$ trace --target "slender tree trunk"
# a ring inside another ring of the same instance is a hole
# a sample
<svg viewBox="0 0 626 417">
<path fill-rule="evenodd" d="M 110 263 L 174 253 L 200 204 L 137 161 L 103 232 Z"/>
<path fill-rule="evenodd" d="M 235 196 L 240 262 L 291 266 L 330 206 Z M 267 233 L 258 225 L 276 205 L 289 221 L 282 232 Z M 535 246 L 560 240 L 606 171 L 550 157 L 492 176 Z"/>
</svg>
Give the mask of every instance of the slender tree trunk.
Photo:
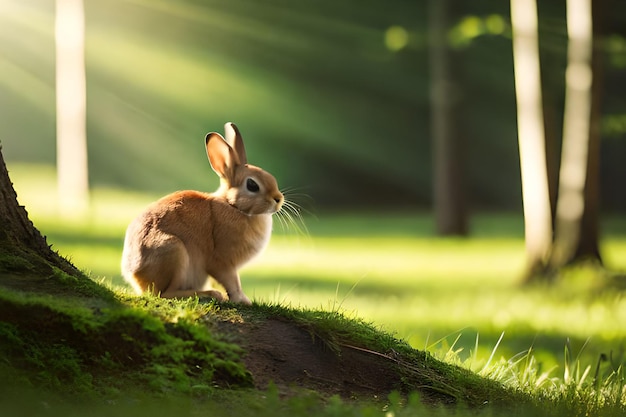
<svg viewBox="0 0 626 417">
<path fill-rule="evenodd" d="M 567 0 L 568 50 L 568 64 L 566 72 L 566 89 L 563 140 L 559 190 L 555 228 L 555 239 L 550 261 L 551 268 L 555 270 L 576 260 L 578 256 L 592 256 L 599 260 L 597 219 L 598 215 L 598 159 L 599 155 L 598 104 L 596 95 L 596 109 L 592 108 L 592 88 L 598 89 L 598 82 L 594 80 L 592 64 L 593 39 L 592 22 L 592 0 Z"/>
<path fill-rule="evenodd" d="M 600 154 L 601 132 L 601 101 L 603 85 L 603 56 L 601 46 L 603 35 L 603 23 L 604 15 L 601 1 L 594 1 L 592 5 L 592 29 L 593 37 L 592 44 L 591 67 L 593 75 L 591 89 L 591 103 L 589 143 L 586 178 L 584 198 L 585 202 L 578 246 L 575 255 L 575 259 L 594 259 L 602 264 L 602 259 L 599 248 L 600 176 Z"/>
<path fill-rule="evenodd" d="M 464 192 L 461 136 L 458 130 L 460 109 L 459 103 L 460 97 L 459 88 L 455 81 L 453 56 L 448 44 L 447 35 L 450 24 L 450 0 L 430 0 L 430 65 L 431 87 L 431 131 L 433 147 L 434 173 L 433 191 L 434 195 L 434 208 L 437 232 L 441 235 L 467 235 L 467 209 Z"/>
<path fill-rule="evenodd" d="M 517 101 L 518 135 L 522 184 L 522 194 L 524 209 L 526 249 L 527 255 L 527 265 L 526 280 L 531 280 L 545 273 L 552 240 L 552 224 L 546 160 L 546 149 L 543 114 L 538 41 L 538 26 L 537 5 L 535 0 L 511 0 L 511 16 L 513 31 L 513 46 L 515 81 Z"/>
<path fill-rule="evenodd" d="M 59 197 L 61 214 L 70 216 L 85 213 L 89 202 L 86 130 L 86 86 L 84 56 L 84 15 L 83 0 L 56 0 L 56 86 L 57 108 L 57 166 Z"/>
</svg>

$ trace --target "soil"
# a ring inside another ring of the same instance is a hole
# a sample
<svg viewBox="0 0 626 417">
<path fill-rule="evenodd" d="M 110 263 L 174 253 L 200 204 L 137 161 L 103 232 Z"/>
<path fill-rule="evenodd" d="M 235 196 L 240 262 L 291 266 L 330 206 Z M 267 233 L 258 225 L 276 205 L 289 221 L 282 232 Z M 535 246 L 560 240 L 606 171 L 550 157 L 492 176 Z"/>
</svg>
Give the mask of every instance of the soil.
<svg viewBox="0 0 626 417">
<path fill-rule="evenodd" d="M 381 363 L 383 359 L 365 352 L 343 348 L 339 354 L 332 351 L 319 340 L 314 339 L 309 333 L 289 322 L 272 319 L 251 324 L 236 324 L 234 330 L 240 334 L 239 342 L 247 352 L 244 361 L 248 370 L 252 373 L 255 386 L 260 389 L 266 389 L 269 383 L 273 383 L 282 388 L 305 388 L 330 394 L 337 394 L 343 397 L 368 397 L 375 398 L 378 394 L 391 392 L 398 382 L 396 373 L 390 371 L 389 363 Z"/>
<path fill-rule="evenodd" d="M 275 319 L 269 319 L 251 323 L 223 323 L 220 327 L 236 338 L 236 342 L 242 346 L 247 352 L 243 359 L 247 368 L 252 374 L 255 388 L 265 390 L 271 383 L 286 395 L 295 390 L 312 390 L 325 395 L 337 395 L 345 399 L 374 400 L 385 399 L 390 392 L 403 390 L 403 371 L 398 361 L 387 355 L 354 346 L 341 346 L 338 352 L 332 350 L 320 340 L 313 337 L 309 332 L 290 321 Z M 450 403 L 454 400 L 447 396 L 424 389 L 421 393 L 423 402 Z"/>
</svg>

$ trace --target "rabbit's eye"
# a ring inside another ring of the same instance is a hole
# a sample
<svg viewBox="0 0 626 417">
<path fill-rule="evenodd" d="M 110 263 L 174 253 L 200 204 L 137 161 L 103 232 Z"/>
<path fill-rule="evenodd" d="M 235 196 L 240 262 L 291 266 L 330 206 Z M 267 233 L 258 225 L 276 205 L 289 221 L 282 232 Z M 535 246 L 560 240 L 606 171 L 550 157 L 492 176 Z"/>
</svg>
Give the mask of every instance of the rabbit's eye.
<svg viewBox="0 0 626 417">
<path fill-rule="evenodd" d="M 257 182 L 250 178 L 248 178 L 246 182 L 246 187 L 248 191 L 253 192 L 258 192 L 260 189 L 258 184 L 257 183 Z"/>
</svg>

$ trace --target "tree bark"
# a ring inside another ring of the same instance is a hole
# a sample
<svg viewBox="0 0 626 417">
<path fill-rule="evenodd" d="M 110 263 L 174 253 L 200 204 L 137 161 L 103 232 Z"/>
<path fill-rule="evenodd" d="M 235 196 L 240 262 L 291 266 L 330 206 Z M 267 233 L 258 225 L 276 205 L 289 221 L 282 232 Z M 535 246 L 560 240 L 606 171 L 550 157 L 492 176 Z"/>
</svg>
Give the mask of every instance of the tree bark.
<svg viewBox="0 0 626 417">
<path fill-rule="evenodd" d="M 441 235 L 466 235 L 468 227 L 466 199 L 464 191 L 461 136 L 459 132 L 460 95 L 454 72 L 453 56 L 448 44 L 447 35 L 450 24 L 450 2 L 446 0 L 430 0 L 430 35 L 431 117 L 431 130 L 433 149 L 434 170 L 433 197 L 437 233 Z"/>
<path fill-rule="evenodd" d="M 49 274 L 53 273 L 52 267 L 56 267 L 64 272 L 74 276 L 83 276 L 76 268 L 50 248 L 45 239 L 29 219 L 25 208 L 18 203 L 17 196 L 9 177 L 0 146 L 0 272 L 8 270 L 12 272 L 20 272 L 15 269 L 15 265 L 30 265 Z M 23 259 L 25 263 L 10 262 L 9 259 L 17 257 Z"/>
</svg>

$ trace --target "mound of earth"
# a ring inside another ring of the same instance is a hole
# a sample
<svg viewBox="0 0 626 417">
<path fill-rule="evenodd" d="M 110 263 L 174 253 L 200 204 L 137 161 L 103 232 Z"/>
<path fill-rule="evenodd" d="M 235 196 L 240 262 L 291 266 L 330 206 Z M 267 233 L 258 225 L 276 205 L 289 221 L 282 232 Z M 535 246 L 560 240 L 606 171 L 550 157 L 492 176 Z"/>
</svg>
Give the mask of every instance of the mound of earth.
<svg viewBox="0 0 626 417">
<path fill-rule="evenodd" d="M 273 319 L 251 323 L 233 323 L 224 329 L 237 335 L 237 341 L 246 351 L 243 360 L 247 368 L 252 374 L 255 387 L 264 390 L 271 383 L 283 389 L 309 389 L 346 398 L 375 399 L 401 388 L 401 374 L 398 364 L 391 358 L 375 352 L 355 347 L 341 346 L 338 352 L 332 350 L 320 340 L 291 321 Z"/>
<path fill-rule="evenodd" d="M 382 351 L 371 350 L 369 343 L 357 342 L 349 332 L 342 332 L 341 342 L 329 342 L 316 335 L 315 329 L 310 329 L 310 323 L 303 325 L 295 319 L 278 316 L 263 317 L 265 318 L 219 323 L 219 330 L 244 349 L 243 362 L 252 376 L 254 386 L 263 391 L 273 384 L 285 395 L 298 390 L 313 390 L 325 396 L 337 395 L 345 399 L 372 400 L 385 399 L 393 390 L 402 393 L 418 392 L 422 402 L 432 404 L 446 404 L 463 403 L 472 407 L 515 397 L 499 384 L 479 377 L 470 371 L 438 361 L 426 353 L 413 350 L 401 341 L 397 341 L 397 347 Z M 380 333 L 381 338 L 391 336 Z"/>
<path fill-rule="evenodd" d="M 433 404 L 451 404 L 461 402 L 473 406 L 506 398 L 511 394 L 497 383 L 483 379 L 466 370 L 437 361 L 424 352 L 415 351 L 400 341 L 385 351 L 378 351 L 373 346 L 381 344 L 358 342 L 348 327 L 338 330 L 341 337 L 330 342 L 322 337 L 315 321 L 303 324 L 290 316 L 292 310 L 278 307 L 279 313 L 268 314 L 262 305 L 242 308 L 233 306 L 224 306 L 224 314 L 217 312 L 194 324 L 200 326 L 206 325 L 216 342 L 211 342 L 205 338 L 194 338 L 192 330 L 176 329 L 176 325 L 166 324 L 161 333 L 151 330 L 155 325 L 149 314 L 122 316 L 125 307 L 119 304 L 114 308 L 112 303 L 120 303 L 105 289 L 85 278 L 61 282 L 55 277 L 38 277 L 27 274 L 16 275 L 0 273 L 0 290 L 25 294 L 43 295 L 75 305 L 82 304 L 85 298 L 96 319 L 108 323 L 109 328 L 103 329 L 94 325 L 86 334 L 83 325 L 72 325 L 72 315 L 53 320 L 55 312 L 46 307 L 44 298 L 30 305 L 30 309 L 36 307 L 45 312 L 48 334 L 53 335 L 49 343 L 54 346 L 56 335 L 66 347 L 75 349 L 79 358 L 90 344 L 89 335 L 98 340 L 97 356 L 103 356 L 107 351 L 117 352 L 114 356 L 127 357 L 138 366 L 143 363 L 140 359 L 151 352 L 156 343 L 165 343 L 174 336 L 183 339 L 175 343 L 194 344 L 192 350 L 185 350 L 186 363 L 180 363 L 188 372 L 207 367 L 215 369 L 216 384 L 251 385 L 260 390 L 267 390 L 270 385 L 276 386 L 281 394 L 288 396 L 306 390 L 314 391 L 325 397 L 337 395 L 345 399 L 371 400 L 384 399 L 393 391 L 404 393 L 418 391 L 423 402 Z M 36 320 L 28 321 L 17 303 L 14 309 L 5 302 L 0 311 L 0 321 L 11 323 L 32 333 L 42 325 Z M 212 355 L 217 345 L 224 359 L 235 361 L 221 368 L 216 368 L 203 359 L 205 354 Z M 95 375 L 102 373 L 96 360 L 86 371 Z M 119 320 L 109 320 L 104 317 L 109 312 L 118 311 Z M 372 329 L 372 339 L 391 337 Z M 235 349 L 231 355 L 227 347 L 220 348 L 220 339 Z M 244 369 L 248 376 L 241 373 L 230 375 L 229 369 Z M 56 322 L 62 324 L 63 332 L 49 328 Z M 163 365 L 168 366 L 169 356 L 163 356 Z M 96 337 L 100 333 L 108 335 L 105 339 Z M 78 361 L 88 365 L 84 358 Z M 139 346 L 132 346 L 134 340 Z"/>
<path fill-rule="evenodd" d="M 158 384 L 176 390 L 171 378 L 178 379 L 181 371 L 187 375 L 185 386 L 198 386 L 209 383 L 224 387 L 251 386 L 263 392 L 274 385 L 283 396 L 296 395 L 304 390 L 314 391 L 323 397 L 337 395 L 343 398 L 368 401 L 385 400 L 393 390 L 405 394 L 417 391 L 423 404 L 448 404 L 463 403 L 472 408 L 487 403 L 509 403 L 515 394 L 492 381 L 483 379 L 468 371 L 436 360 L 426 353 L 413 350 L 400 340 L 384 349 L 376 340 L 392 337 L 371 328 L 370 342 L 365 342 L 354 335 L 348 327 L 339 330 L 334 340 L 324 340 L 336 333 L 324 334 L 318 327 L 323 324 L 314 320 L 303 323 L 288 308 L 278 308 L 278 313 L 268 314 L 263 305 L 242 308 L 229 305 L 218 308 L 216 312 L 196 322 L 158 324 L 160 319 L 149 312 L 111 304 L 113 299 L 94 292 L 95 283 L 89 284 L 90 290 L 81 295 L 80 284 L 85 278 L 60 284 L 57 279 L 6 275 L 0 274 L 0 295 L 15 294 L 13 302 L 10 295 L 0 309 L 0 321 L 29 336 L 28 340 L 38 339 L 37 352 L 51 352 L 58 355 L 72 353 L 73 374 L 60 376 L 68 381 L 79 381 L 83 374 L 92 375 L 94 388 L 101 387 L 107 377 L 122 381 L 136 378 L 153 384 L 149 378 L 159 379 Z M 91 313 L 72 312 L 48 307 L 46 299 L 64 299 L 66 305 L 81 305 L 86 296 Z M 19 350 L 25 342 L 12 346 L 0 346 L 0 351 L 15 357 L 8 362 L 31 363 Z M 110 370 L 111 360 L 134 365 L 125 371 Z M 0 330 L 0 342 L 16 340 L 13 336 L 2 335 Z M 39 372 L 47 360 L 29 369 Z M 68 360 L 63 355 L 53 360 L 58 363 Z M 195 372 L 203 370 L 213 370 L 204 376 Z M 107 376 L 100 383 L 97 375 Z M 27 310 L 41 312 L 24 315 Z M 45 327 L 39 319 L 45 316 Z M 67 365 L 59 371 L 67 372 Z"/>
</svg>

